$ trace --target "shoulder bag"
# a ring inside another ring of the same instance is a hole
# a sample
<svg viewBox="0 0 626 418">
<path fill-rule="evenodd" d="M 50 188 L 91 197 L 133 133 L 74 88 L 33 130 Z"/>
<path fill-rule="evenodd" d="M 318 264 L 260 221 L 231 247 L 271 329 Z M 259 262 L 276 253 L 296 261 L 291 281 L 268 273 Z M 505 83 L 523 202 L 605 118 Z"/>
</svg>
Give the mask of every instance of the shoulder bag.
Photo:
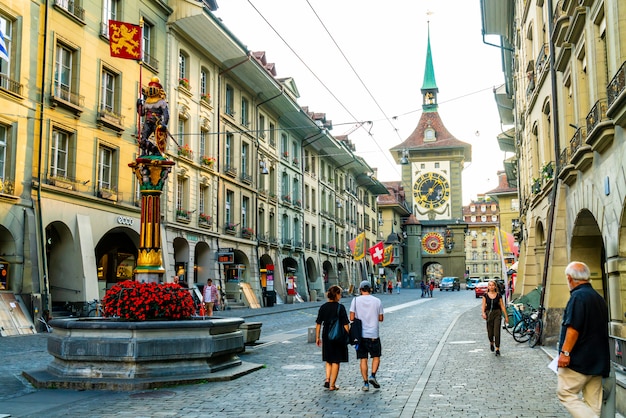
<svg viewBox="0 0 626 418">
<path fill-rule="evenodd" d="M 362 338 L 362 322 L 357 316 L 357 301 L 355 298 L 355 317 L 351 324 L 349 334 L 349 345 L 355 345 L 359 344 L 359 343 Z"/>
<path fill-rule="evenodd" d="M 342 342 L 346 343 L 347 335 L 343 326 L 340 320 L 340 305 L 338 304 L 336 317 L 330 321 L 328 335 L 329 341 L 337 343 Z"/>
</svg>

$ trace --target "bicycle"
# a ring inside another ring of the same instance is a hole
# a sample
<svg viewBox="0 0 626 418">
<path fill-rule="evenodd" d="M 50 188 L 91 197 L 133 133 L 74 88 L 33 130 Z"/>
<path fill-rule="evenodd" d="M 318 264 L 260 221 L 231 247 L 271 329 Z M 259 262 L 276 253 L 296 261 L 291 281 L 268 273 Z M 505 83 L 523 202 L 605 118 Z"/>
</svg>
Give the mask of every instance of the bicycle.
<svg viewBox="0 0 626 418">
<path fill-rule="evenodd" d="M 86 313 L 87 311 L 87 317 L 98 317 L 102 316 L 103 311 L 103 307 L 101 303 L 101 302 L 96 299 L 95 299 L 90 302 L 86 304 L 83 309 Z"/>
<path fill-rule="evenodd" d="M 48 311 L 44 310 L 43 314 L 36 320 L 45 326 L 45 331 L 49 333 L 53 331 L 53 329 L 48 323 L 48 322 L 51 318 Z"/>
<path fill-rule="evenodd" d="M 506 323 L 503 327 L 510 335 L 513 335 L 513 331 L 515 326 L 521 321 L 522 321 L 524 308 L 525 308 L 523 304 L 510 303 L 511 311 L 508 316 L 509 316 L 509 323 L 507 327 Z"/>
<path fill-rule="evenodd" d="M 529 314 L 524 313 L 521 321 L 513 328 L 513 338 L 518 342 L 528 342 L 531 348 L 535 347 L 540 341 L 543 330 L 543 326 L 542 313 L 544 309 L 543 307 L 539 307 L 539 309 L 535 310 Z"/>
<path fill-rule="evenodd" d="M 536 313 L 533 324 L 531 324 L 532 328 L 532 332 L 529 339 L 529 345 L 532 349 L 540 342 L 543 330 L 543 321 L 542 316 L 544 308 L 540 306 Z"/>
</svg>

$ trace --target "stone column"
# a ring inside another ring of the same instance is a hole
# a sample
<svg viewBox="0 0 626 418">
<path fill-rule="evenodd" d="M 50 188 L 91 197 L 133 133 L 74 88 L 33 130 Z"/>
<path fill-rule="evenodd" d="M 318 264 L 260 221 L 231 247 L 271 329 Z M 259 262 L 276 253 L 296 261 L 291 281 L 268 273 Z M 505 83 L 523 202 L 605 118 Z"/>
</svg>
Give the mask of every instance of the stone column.
<svg viewBox="0 0 626 418">
<path fill-rule="evenodd" d="M 160 231 L 160 198 L 167 178 L 175 163 L 159 155 L 148 155 L 137 158 L 135 162 L 128 164 L 133 170 L 140 184 L 140 192 L 142 197 L 141 205 L 140 239 L 136 270 L 134 270 L 135 281 L 143 282 L 162 282 L 165 271 L 162 260 L 161 238 Z"/>
</svg>

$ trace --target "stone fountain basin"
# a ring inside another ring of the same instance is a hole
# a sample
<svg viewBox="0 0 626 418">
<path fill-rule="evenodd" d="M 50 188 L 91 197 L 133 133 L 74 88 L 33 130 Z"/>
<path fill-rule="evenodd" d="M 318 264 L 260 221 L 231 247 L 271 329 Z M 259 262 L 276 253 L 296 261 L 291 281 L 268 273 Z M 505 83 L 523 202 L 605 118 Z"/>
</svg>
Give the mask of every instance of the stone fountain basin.
<svg viewBox="0 0 626 418">
<path fill-rule="evenodd" d="M 50 324 L 54 330 L 49 337 L 47 347 L 53 358 L 47 369 L 22 373 L 35 387 L 85 389 L 135 390 L 198 382 L 231 380 L 259 369 L 262 365 L 242 362 L 237 354 L 244 352 L 244 335 L 239 328 L 245 321 L 241 318 L 226 318 L 212 317 L 207 318 L 177 321 L 148 321 L 134 322 L 105 318 L 76 318 L 52 320 Z"/>
</svg>

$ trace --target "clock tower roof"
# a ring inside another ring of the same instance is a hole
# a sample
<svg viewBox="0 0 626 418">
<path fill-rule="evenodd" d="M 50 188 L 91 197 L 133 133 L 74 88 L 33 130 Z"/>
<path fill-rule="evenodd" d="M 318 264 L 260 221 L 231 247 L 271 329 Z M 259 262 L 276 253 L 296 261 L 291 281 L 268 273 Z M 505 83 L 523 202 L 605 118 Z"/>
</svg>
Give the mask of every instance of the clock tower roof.
<svg viewBox="0 0 626 418">
<path fill-rule="evenodd" d="M 395 157 L 397 153 L 401 159 L 403 151 L 407 151 L 412 155 L 419 153 L 420 150 L 427 151 L 435 149 L 463 149 L 464 161 L 471 162 L 471 145 L 456 138 L 448 131 L 437 112 L 422 113 L 417 126 L 405 141 L 389 149 Z M 433 139 L 425 139 L 428 129 L 435 133 Z"/>
<path fill-rule="evenodd" d="M 423 84 L 421 90 L 423 102 L 422 107 L 422 114 L 417 126 L 411 135 L 402 143 L 390 149 L 397 163 L 404 159 L 409 158 L 410 161 L 422 151 L 427 152 L 434 150 L 452 151 L 453 150 L 462 149 L 463 153 L 463 159 L 466 163 L 471 161 L 471 145 L 457 139 L 447 130 L 440 117 L 438 111 L 438 105 L 437 101 L 438 89 L 435 79 L 435 74 L 431 50 L 430 37 L 430 29 L 428 25 L 428 36 L 425 67 Z"/>
</svg>

